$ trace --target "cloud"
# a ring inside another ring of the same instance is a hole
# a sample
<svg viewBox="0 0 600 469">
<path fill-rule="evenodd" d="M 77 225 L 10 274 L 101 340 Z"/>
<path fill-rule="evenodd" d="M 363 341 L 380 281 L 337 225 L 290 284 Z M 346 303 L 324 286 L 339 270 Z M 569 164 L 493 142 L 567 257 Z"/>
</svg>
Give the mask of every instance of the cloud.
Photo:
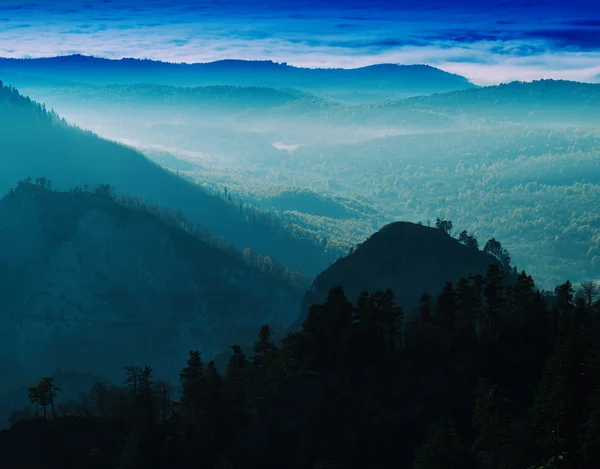
<svg viewBox="0 0 600 469">
<path fill-rule="evenodd" d="M 301 66 L 354 67 L 380 63 L 425 63 L 464 75 L 480 84 L 543 78 L 561 78 L 596 81 L 600 71 L 600 35 L 594 32 L 598 25 L 596 0 L 569 0 L 568 5 L 558 0 L 511 1 L 435 0 L 416 2 L 409 0 L 338 0 L 327 2 L 301 0 L 241 0 L 215 1 L 127 0 L 113 1 L 39 0 L 30 4 L 6 3 L 0 0 L 0 16 L 7 18 L 0 27 L 0 55 L 15 57 L 51 56 L 75 52 L 112 58 L 135 57 L 180 62 L 208 61 L 228 58 L 273 60 Z"/>
<path fill-rule="evenodd" d="M 561 48 L 568 48 L 582 50 L 595 50 L 600 49 L 600 32 L 592 30 L 587 29 L 551 29 L 535 30 L 526 32 L 522 35 L 530 37 L 545 39 L 557 46 Z"/>
</svg>

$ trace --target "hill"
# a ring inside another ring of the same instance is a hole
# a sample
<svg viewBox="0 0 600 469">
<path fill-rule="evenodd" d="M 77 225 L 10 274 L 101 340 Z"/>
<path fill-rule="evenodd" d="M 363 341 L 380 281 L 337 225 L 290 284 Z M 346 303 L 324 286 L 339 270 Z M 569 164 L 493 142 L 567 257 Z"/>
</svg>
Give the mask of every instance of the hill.
<svg viewBox="0 0 600 469">
<path fill-rule="evenodd" d="M 307 276 L 316 275 L 334 255 L 325 251 L 315 237 L 299 230 L 294 235 L 275 217 L 245 207 L 218 194 L 211 193 L 154 164 L 139 152 L 100 138 L 93 133 L 72 127 L 54 113 L 21 95 L 13 88 L 0 85 L 0 142 L 2 153 L 0 164 L 0 191 L 4 192 L 17 180 L 21 180 L 31 175 L 42 175 L 52 181 L 56 187 L 65 189 L 76 186 L 107 184 L 134 197 L 144 197 L 146 201 L 182 211 L 191 221 L 201 224 L 240 249 L 250 248 L 255 252 L 269 255 L 275 261 L 300 271 Z"/>
<path fill-rule="evenodd" d="M 395 104 L 390 103 L 390 107 L 399 111 L 408 108 L 414 108 L 445 113 L 471 121 L 521 122 L 531 124 L 597 124 L 600 120 L 600 84 L 585 83 L 563 80 L 554 80 L 548 79 L 529 82 L 515 82 L 466 90 L 461 90 L 430 96 L 410 98 Z"/>
<path fill-rule="evenodd" d="M 430 469 L 450 468 L 488 469 L 491 461 L 502 461 L 501 467 L 538 469 L 561 468 L 597 469 L 600 452 L 598 429 L 600 376 L 598 372 L 600 327 L 598 293 L 577 297 L 570 281 L 557 287 L 551 302 L 538 290 L 532 277 L 523 272 L 510 285 L 494 264 L 488 268 L 483 282 L 463 280 L 455 287 L 446 285 L 441 292 L 430 292 L 436 304 L 422 305 L 415 320 L 406 321 L 389 292 L 369 292 L 353 305 L 339 288 L 331 289 L 324 303 L 314 305 L 299 331 L 288 334 L 282 344 L 275 344 L 269 327 L 261 327 L 250 357 L 236 347 L 223 374 L 192 350 L 181 367 L 180 396 L 174 396 L 174 386 L 154 379 L 152 367 L 129 370 L 123 385 L 100 384 L 68 405 L 49 406 L 48 399 L 58 382 L 42 379 L 38 387 L 22 391 L 22 407 L 29 396 L 34 403 L 11 414 L 12 427 L 0 433 L 0 465 L 11 468 L 60 469 L 139 467 L 147 469 L 179 468 L 298 469 L 362 469 L 366 467 Z M 569 430 L 557 441 L 555 431 L 558 423 Z M 44 408 L 36 414 L 35 400 Z"/>
<path fill-rule="evenodd" d="M 263 87 L 218 86 L 178 87 L 158 84 L 112 85 L 99 86 L 83 84 L 66 84 L 56 85 L 51 82 L 37 85 L 24 83 L 20 80 L 9 80 L 15 87 L 22 83 L 24 89 L 31 90 L 42 89 L 46 91 L 44 99 L 59 102 L 63 105 L 85 104 L 92 105 L 113 104 L 124 108 L 139 109 L 147 105 L 150 109 L 165 108 L 183 109 L 226 114 L 249 110 L 255 111 L 278 107 L 297 101 L 313 101 L 318 104 L 321 100 L 310 94 L 290 89 L 278 89 Z"/>
<path fill-rule="evenodd" d="M 0 58 L 0 72 L 16 73 L 38 78 L 80 82 L 99 85 L 148 83 L 181 86 L 229 85 L 238 86 L 261 86 L 275 88 L 294 88 L 324 94 L 354 94 L 353 99 L 358 99 L 357 95 L 378 97 L 383 96 L 413 96 L 475 87 L 466 78 L 426 65 L 407 65 L 383 64 L 351 69 L 315 69 L 295 67 L 287 64 L 265 61 L 223 60 L 209 63 L 179 64 L 148 60 L 128 59 L 115 60 L 78 55 L 33 59 L 22 59 Z"/>
<path fill-rule="evenodd" d="M 340 259 L 315 278 L 311 287 L 303 299 L 303 318 L 307 313 L 310 305 L 325 302 L 330 289 L 337 286 L 342 286 L 349 300 L 355 302 L 361 293 L 389 289 L 393 291 L 400 305 L 408 311 L 417 306 L 422 294 L 441 291 L 447 281 L 456 282 L 461 276 L 484 274 L 490 264 L 501 264 L 496 258 L 489 254 L 466 247 L 440 229 L 407 222 L 396 222 L 387 225 L 368 239 L 349 255 Z"/>
<path fill-rule="evenodd" d="M 158 373 L 173 378 L 176 360 L 192 348 L 198 348 L 209 357 L 236 342 L 251 342 L 259 325 L 271 323 L 286 327 L 297 315 L 301 292 L 282 279 L 266 275 L 226 252 L 204 242 L 174 224 L 167 223 L 155 213 L 126 206 L 101 191 L 54 192 L 46 188 L 47 180 L 35 183 L 23 182 L 0 201 L 0 358 L 5 373 L 0 392 L 59 367 L 78 369 L 113 378 L 123 365 L 140 363 L 150 356 Z"/>
</svg>

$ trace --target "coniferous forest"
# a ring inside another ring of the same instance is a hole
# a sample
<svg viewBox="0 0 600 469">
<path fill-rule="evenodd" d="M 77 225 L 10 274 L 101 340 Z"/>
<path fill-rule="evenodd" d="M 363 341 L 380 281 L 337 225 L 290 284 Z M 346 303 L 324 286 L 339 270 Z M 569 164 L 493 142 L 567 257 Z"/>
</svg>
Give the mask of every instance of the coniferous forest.
<svg viewBox="0 0 600 469">
<path fill-rule="evenodd" d="M 151 365 L 125 368 L 126 380 L 119 386 L 96 385 L 78 400 L 56 406 L 53 399 L 62 391 L 47 377 L 29 389 L 30 410 L 13 412 L 11 429 L 0 433 L 0 454 L 6 467 L 83 468 L 279 468 L 403 468 L 424 469 L 469 468 L 595 468 L 600 458 L 600 335 L 599 291 L 594 283 L 584 283 L 577 291 L 568 280 L 552 293 L 538 291 L 531 276 L 522 271 L 513 282 L 499 266 L 491 265 L 486 274 L 463 278 L 432 296 L 425 292 L 416 311 L 403 311 L 390 290 L 362 294 L 355 305 L 347 300 L 341 287 L 331 288 L 326 303 L 313 305 L 301 328 L 277 342 L 268 324 L 259 329 L 250 354 L 232 344 L 232 355 L 223 373 L 193 349 L 182 360 L 178 384 L 155 379 Z"/>
</svg>

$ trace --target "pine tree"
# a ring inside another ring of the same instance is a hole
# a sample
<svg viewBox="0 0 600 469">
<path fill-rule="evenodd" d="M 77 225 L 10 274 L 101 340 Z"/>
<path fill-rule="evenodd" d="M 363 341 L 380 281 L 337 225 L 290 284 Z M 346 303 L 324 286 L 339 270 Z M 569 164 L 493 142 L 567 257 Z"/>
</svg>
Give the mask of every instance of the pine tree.
<svg viewBox="0 0 600 469">
<path fill-rule="evenodd" d="M 590 338 L 590 321 L 586 308 L 581 308 L 571 313 L 568 322 L 568 335 L 557 341 L 553 352 L 546 364 L 540 385 L 536 391 L 534 403 L 531 413 L 540 447 L 550 456 L 557 456 L 565 452 L 572 464 L 581 450 L 581 437 L 583 426 L 589 417 L 594 389 L 600 385 L 597 345 Z"/>
<path fill-rule="evenodd" d="M 582 444 L 582 452 L 583 460 L 589 465 L 588 467 L 594 467 L 593 464 L 600 460 L 600 386 L 595 388 L 592 400 L 592 407 L 589 418 L 585 424 L 583 433 Z"/>
<path fill-rule="evenodd" d="M 190 420 L 197 425 L 201 422 L 203 411 L 203 406 L 205 386 L 205 371 L 200 352 L 192 350 L 189 354 L 187 365 L 181 372 L 179 381 L 181 394 L 180 405 L 185 419 Z"/>
<path fill-rule="evenodd" d="M 51 417 L 52 419 L 56 418 L 55 407 L 55 399 L 57 395 L 61 390 L 58 386 L 55 385 L 52 377 L 44 377 L 38 386 L 39 392 L 42 397 L 43 401 L 46 402 L 46 405 L 50 405 L 51 411 Z M 44 417 L 46 417 L 45 412 L 44 408 Z"/>
<path fill-rule="evenodd" d="M 37 386 L 36 387 L 32 387 L 28 389 L 28 397 L 29 401 L 31 404 L 35 404 L 36 408 L 35 415 L 37 419 L 39 416 L 40 396 L 40 392 Z"/>
<path fill-rule="evenodd" d="M 516 452 L 515 437 L 513 429 L 513 419 L 510 413 L 510 403 L 505 390 L 496 385 L 491 385 L 486 382 L 481 382 L 477 391 L 473 419 L 473 424 L 478 432 L 478 437 L 473 447 L 473 451 L 476 457 L 481 463 L 483 468 L 490 469 L 510 469 L 515 467 L 518 461 Z"/>
<path fill-rule="evenodd" d="M 475 341 L 475 324 L 474 317 L 472 291 L 473 290 L 467 278 L 461 277 L 456 285 L 456 295 L 455 299 L 456 315 L 456 334 L 458 341 L 468 344 L 473 344 Z"/>
<path fill-rule="evenodd" d="M 442 343 L 446 345 L 454 344 L 454 342 L 456 331 L 456 320 L 457 316 L 456 305 L 456 295 L 452 283 L 447 282 L 443 289 L 442 293 L 438 296 L 435 307 L 434 314 L 434 323 Z"/>
<path fill-rule="evenodd" d="M 485 299 L 485 308 L 487 327 L 487 338 L 490 343 L 496 343 L 500 340 L 499 333 L 499 326 L 504 310 L 504 306 L 506 301 L 505 292 L 505 286 L 504 282 L 505 274 L 498 265 L 491 264 L 487 271 L 485 279 L 485 285 L 483 292 Z"/>
<path fill-rule="evenodd" d="M 255 414 L 262 402 L 277 389 L 279 385 L 284 378 L 285 371 L 284 358 L 282 351 L 277 348 L 272 339 L 273 332 L 269 325 L 265 325 L 260 328 L 257 342 L 253 345 L 254 354 L 251 359 L 247 374 L 250 392 L 249 393 L 251 408 Z"/>
<path fill-rule="evenodd" d="M 426 442 L 416 450 L 415 458 L 413 462 L 413 469 L 464 469 L 467 459 L 466 451 L 462 439 L 455 428 L 453 420 L 449 417 L 445 416 L 432 424 L 429 430 L 429 434 Z"/>
<path fill-rule="evenodd" d="M 542 325 L 537 323 L 534 314 L 534 302 L 536 293 L 533 278 L 523 271 L 518 276 L 512 292 L 512 304 L 510 318 L 511 323 L 514 329 L 513 331 L 514 343 L 519 351 L 529 355 L 531 347 L 531 340 L 535 332 L 535 328 Z"/>
<path fill-rule="evenodd" d="M 395 295 L 391 289 L 387 289 L 380 294 L 378 307 L 380 308 L 379 319 L 383 333 L 383 340 L 387 341 L 387 344 L 383 344 L 391 353 L 402 347 L 401 339 L 402 335 L 403 311 L 401 306 L 395 305 Z"/>
<path fill-rule="evenodd" d="M 229 418 L 228 419 L 230 429 L 234 428 L 242 422 L 249 413 L 249 406 L 245 386 L 245 375 L 249 363 L 240 346 L 234 344 L 231 348 L 233 352 L 228 364 L 224 382 L 224 391 L 226 406 Z"/>
<path fill-rule="evenodd" d="M 212 453 L 219 453 L 225 449 L 227 422 L 222 419 L 225 409 L 225 403 L 224 386 L 223 381 L 216 368 L 215 362 L 211 360 L 207 366 L 205 374 L 205 388 L 203 409 L 205 409 L 205 430 L 207 434 L 205 439 L 205 443 Z"/>
<path fill-rule="evenodd" d="M 155 391 L 153 387 L 154 383 L 152 379 L 152 368 L 149 366 L 145 366 L 141 371 L 139 375 L 139 385 L 137 395 L 134 402 L 136 418 L 144 427 L 148 428 L 156 422 L 156 406 Z"/>
</svg>

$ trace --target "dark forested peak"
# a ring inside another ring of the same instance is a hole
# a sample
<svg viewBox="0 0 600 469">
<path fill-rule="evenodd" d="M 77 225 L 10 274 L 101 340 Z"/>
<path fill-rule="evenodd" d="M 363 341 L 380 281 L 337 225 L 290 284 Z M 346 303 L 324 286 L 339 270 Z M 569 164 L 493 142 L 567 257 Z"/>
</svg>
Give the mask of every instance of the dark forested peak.
<svg viewBox="0 0 600 469">
<path fill-rule="evenodd" d="M 354 251 L 354 256 L 359 257 L 366 255 L 370 256 L 380 254 L 392 256 L 400 255 L 417 260 L 426 253 L 437 255 L 441 258 L 456 258 L 456 256 L 465 256 L 470 257 L 483 255 L 487 259 L 487 254 L 470 250 L 461 245 L 459 241 L 440 228 L 416 223 L 399 221 L 388 224 L 375 233 Z"/>
<path fill-rule="evenodd" d="M 417 305 L 422 294 L 426 292 L 432 295 L 438 294 L 447 282 L 456 282 L 462 277 L 471 274 L 484 274 L 490 264 L 500 264 L 496 257 L 478 250 L 475 246 L 468 247 L 441 229 L 408 222 L 394 222 L 384 227 L 359 246 L 349 255 L 340 259 L 317 277 L 303 301 L 303 311 L 307 311 L 310 305 L 324 301 L 330 288 L 341 285 L 351 301 L 355 301 L 363 291 L 377 291 L 389 288 L 395 293 L 398 303 L 409 310 Z"/>
<path fill-rule="evenodd" d="M 441 239 L 448 239 L 444 232 L 436 228 L 426 226 L 422 224 L 402 221 L 398 221 L 386 225 L 373 235 L 370 239 L 374 239 L 402 236 L 406 237 L 417 236 L 422 236 L 426 234 L 429 236 L 438 237 Z"/>
</svg>

